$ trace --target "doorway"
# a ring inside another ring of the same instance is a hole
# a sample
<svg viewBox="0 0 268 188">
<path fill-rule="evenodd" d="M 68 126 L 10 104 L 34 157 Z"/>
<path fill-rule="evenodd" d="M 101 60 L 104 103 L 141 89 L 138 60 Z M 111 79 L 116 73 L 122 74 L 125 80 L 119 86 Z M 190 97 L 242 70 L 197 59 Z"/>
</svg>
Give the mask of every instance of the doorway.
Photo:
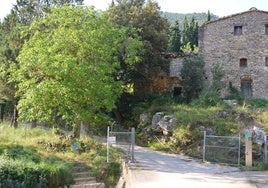
<svg viewBox="0 0 268 188">
<path fill-rule="evenodd" d="M 253 94 L 252 87 L 252 80 L 249 75 L 243 75 L 241 78 L 241 94 L 246 98 L 252 98 Z"/>
</svg>

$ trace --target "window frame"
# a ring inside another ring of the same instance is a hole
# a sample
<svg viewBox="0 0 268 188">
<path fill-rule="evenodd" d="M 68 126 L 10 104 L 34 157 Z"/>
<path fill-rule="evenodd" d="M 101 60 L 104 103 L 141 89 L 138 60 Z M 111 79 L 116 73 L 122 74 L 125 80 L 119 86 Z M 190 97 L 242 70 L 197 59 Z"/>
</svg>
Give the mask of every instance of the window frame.
<svg viewBox="0 0 268 188">
<path fill-rule="evenodd" d="M 268 24 L 265 24 L 265 28 L 263 29 L 265 29 L 264 34 L 267 35 L 268 35 Z"/>
<path fill-rule="evenodd" d="M 239 62 L 239 66 L 240 68 L 244 68 L 248 67 L 248 62 L 247 58 L 240 58 Z"/>
<path fill-rule="evenodd" d="M 237 36 L 243 35 L 243 26 L 241 25 L 235 25 L 234 28 L 234 35 Z"/>
</svg>

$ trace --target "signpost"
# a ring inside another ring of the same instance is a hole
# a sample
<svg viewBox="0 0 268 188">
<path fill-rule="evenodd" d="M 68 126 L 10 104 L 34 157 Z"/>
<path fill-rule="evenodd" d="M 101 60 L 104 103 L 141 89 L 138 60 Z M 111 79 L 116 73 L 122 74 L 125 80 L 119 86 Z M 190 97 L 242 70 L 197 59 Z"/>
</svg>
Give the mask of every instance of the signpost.
<svg viewBox="0 0 268 188">
<path fill-rule="evenodd" d="M 245 154 L 246 166 L 248 167 L 252 167 L 252 131 L 251 131 L 247 129 L 247 130 L 244 131 L 245 141 Z"/>
</svg>

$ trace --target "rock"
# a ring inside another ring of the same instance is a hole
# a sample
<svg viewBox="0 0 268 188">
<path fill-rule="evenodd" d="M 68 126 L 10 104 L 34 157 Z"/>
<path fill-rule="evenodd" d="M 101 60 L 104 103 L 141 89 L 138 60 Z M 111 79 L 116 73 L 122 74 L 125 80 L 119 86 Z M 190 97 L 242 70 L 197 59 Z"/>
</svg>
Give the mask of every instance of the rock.
<svg viewBox="0 0 268 188">
<path fill-rule="evenodd" d="M 140 114 L 140 122 L 143 126 L 144 125 L 148 123 L 148 115 L 146 114 Z"/>
<path fill-rule="evenodd" d="M 253 143 L 256 143 L 260 145 L 263 145 L 265 141 L 264 139 L 266 135 L 266 133 L 264 129 L 256 126 L 254 126 L 253 129 L 253 136 L 252 134 L 253 138 Z"/>
<path fill-rule="evenodd" d="M 237 100 L 224 100 L 222 101 L 231 106 L 236 106 L 237 104 Z"/>
<path fill-rule="evenodd" d="M 158 126 L 159 127 L 158 123 L 161 119 L 164 114 L 163 112 L 158 112 L 153 116 L 152 121 L 152 128 L 153 130 L 157 130 Z"/>
<path fill-rule="evenodd" d="M 170 132 L 172 132 L 176 125 L 176 120 L 173 115 L 168 115 L 162 116 L 165 114 L 162 112 L 158 112 L 153 116 L 152 123 L 152 129 L 156 131 L 163 131 L 163 132 L 165 135 L 169 133 Z"/>
</svg>

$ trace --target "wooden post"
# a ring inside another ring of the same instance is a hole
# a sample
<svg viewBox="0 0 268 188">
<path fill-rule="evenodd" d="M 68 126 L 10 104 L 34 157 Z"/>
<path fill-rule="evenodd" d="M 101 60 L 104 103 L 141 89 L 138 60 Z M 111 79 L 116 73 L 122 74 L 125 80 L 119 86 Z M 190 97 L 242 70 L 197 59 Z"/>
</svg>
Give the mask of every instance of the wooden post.
<svg viewBox="0 0 268 188">
<path fill-rule="evenodd" d="M 245 139 L 245 158 L 246 166 L 248 167 L 252 167 L 252 131 L 248 130 L 246 130 L 244 131 Z"/>
</svg>

